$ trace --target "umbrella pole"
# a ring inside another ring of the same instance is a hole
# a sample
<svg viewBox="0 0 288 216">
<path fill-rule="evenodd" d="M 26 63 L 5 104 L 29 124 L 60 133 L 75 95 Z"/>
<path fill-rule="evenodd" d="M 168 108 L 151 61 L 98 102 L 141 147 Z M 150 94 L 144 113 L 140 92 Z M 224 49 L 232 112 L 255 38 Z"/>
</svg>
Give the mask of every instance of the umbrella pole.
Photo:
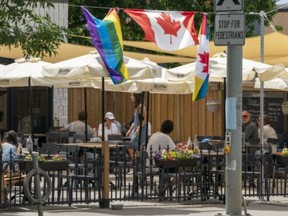
<svg viewBox="0 0 288 216">
<path fill-rule="evenodd" d="M 104 92 L 105 94 L 104 90 L 105 92 L 105 86 L 104 77 L 102 77 L 102 93 L 101 91 L 102 95 L 101 93 L 102 99 L 102 141 L 105 141 L 105 124 L 104 126 L 105 121 L 104 123 L 105 113 L 104 114 L 105 110 L 104 112 L 105 108 L 104 110 L 105 107 L 105 97 Z"/>
<path fill-rule="evenodd" d="M 87 92 L 86 90 L 88 89 L 84 88 L 84 104 L 85 118 L 85 141 L 88 142 L 88 132 L 87 117 Z"/>
<path fill-rule="evenodd" d="M 140 117 L 139 133 L 138 140 L 138 151 L 141 150 L 141 141 L 142 125 L 142 121 Z M 141 113 L 143 117 L 144 104 L 144 100 L 145 92 L 142 92 L 141 95 Z M 135 129 L 137 129 L 136 127 Z"/>
<path fill-rule="evenodd" d="M 28 81 L 29 97 L 29 106 L 30 120 L 31 132 L 31 136 L 33 144 L 34 144 L 34 118 L 33 114 L 32 101 L 32 90 L 31 81 L 31 77 L 29 77 Z"/>
<path fill-rule="evenodd" d="M 149 106 L 150 98 L 150 94 L 151 93 L 147 92 L 147 108 L 146 106 L 147 114 L 146 126 L 145 137 L 145 149 L 147 148 L 148 138 L 148 134 L 149 120 Z"/>
</svg>

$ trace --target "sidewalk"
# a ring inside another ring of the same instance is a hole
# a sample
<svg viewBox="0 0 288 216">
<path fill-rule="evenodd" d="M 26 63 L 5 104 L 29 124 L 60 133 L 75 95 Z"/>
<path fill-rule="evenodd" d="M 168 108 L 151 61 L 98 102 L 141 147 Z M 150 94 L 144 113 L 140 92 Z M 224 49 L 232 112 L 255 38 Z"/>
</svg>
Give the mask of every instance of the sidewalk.
<svg viewBox="0 0 288 216">
<path fill-rule="evenodd" d="M 175 203 L 167 202 L 155 203 L 149 202 L 122 202 L 124 206 L 123 210 L 99 209 L 98 204 L 82 205 L 73 205 L 72 207 L 64 206 L 48 206 L 44 207 L 44 216 L 52 216 L 56 213 L 61 216 L 96 216 L 105 215 L 109 216 L 130 215 L 167 215 L 172 216 L 176 215 L 197 216 L 214 216 L 218 214 L 225 215 L 225 205 L 206 202 L 200 204 L 196 204 L 188 200 L 186 203 Z M 269 216 L 275 212 L 277 212 L 277 216 L 287 216 L 288 206 L 288 199 L 283 198 L 279 200 L 262 203 L 254 200 L 248 200 L 247 212 L 251 215 L 260 216 Z M 1 216 L 38 216 L 37 206 L 34 206 L 30 208 L 20 208 L 1 210 L 0 211 Z M 243 207 L 242 215 L 244 215 L 244 209 Z"/>
</svg>

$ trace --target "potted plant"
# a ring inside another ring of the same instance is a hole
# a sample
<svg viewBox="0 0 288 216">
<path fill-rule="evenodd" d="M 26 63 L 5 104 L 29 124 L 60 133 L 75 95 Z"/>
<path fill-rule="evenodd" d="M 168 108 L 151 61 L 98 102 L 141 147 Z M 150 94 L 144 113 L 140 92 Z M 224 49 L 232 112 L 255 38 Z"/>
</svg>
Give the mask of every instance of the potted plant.
<svg viewBox="0 0 288 216">
<path fill-rule="evenodd" d="M 207 108 L 209 112 L 216 112 L 218 109 L 220 105 L 220 102 L 219 101 L 215 101 L 211 100 L 213 101 L 208 101 L 206 104 Z"/>
<path fill-rule="evenodd" d="M 282 103 L 282 111 L 284 115 L 287 115 L 288 113 L 288 101 L 286 101 Z"/>
</svg>

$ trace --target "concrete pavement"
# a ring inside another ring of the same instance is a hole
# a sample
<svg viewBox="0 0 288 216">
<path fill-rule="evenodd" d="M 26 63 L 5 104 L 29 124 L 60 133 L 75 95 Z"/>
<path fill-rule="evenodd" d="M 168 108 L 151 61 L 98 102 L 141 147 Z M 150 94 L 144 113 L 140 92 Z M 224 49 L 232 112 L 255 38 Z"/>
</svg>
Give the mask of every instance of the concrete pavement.
<svg viewBox="0 0 288 216">
<path fill-rule="evenodd" d="M 116 202 L 124 204 L 123 210 L 101 209 L 98 204 L 80 205 L 73 205 L 72 207 L 64 206 L 44 206 L 44 216 L 55 216 L 55 214 L 62 216 L 101 216 L 105 215 L 109 216 L 130 215 L 163 215 L 172 216 L 176 215 L 197 216 L 214 216 L 218 214 L 225 215 L 225 205 L 205 202 L 196 204 L 190 201 L 180 203 L 162 202 L 161 203 L 155 202 Z M 276 211 L 277 216 L 287 216 L 288 208 L 288 199 L 281 198 L 283 199 L 277 201 L 263 202 L 252 200 L 248 200 L 247 212 L 251 215 L 260 216 L 267 216 L 275 213 Z M 34 206 L 30 208 L 0 209 L 1 216 L 37 216 L 38 214 L 37 208 Z M 241 215 L 245 215 L 244 208 Z"/>
</svg>

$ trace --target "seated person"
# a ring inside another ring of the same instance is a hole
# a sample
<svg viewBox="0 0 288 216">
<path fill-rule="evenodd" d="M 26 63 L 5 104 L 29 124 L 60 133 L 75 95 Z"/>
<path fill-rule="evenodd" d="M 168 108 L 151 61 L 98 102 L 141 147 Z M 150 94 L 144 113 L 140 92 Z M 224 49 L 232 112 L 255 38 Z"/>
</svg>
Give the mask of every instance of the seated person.
<svg viewBox="0 0 288 216">
<path fill-rule="evenodd" d="M 111 112 L 107 112 L 105 115 L 104 126 L 105 132 L 104 130 L 105 138 L 104 140 L 107 141 L 108 139 L 108 135 L 121 135 L 121 134 L 118 129 L 118 128 L 115 123 L 113 123 L 114 118 L 115 120 L 113 113 L 111 116 Z M 102 138 L 102 124 L 101 122 L 98 128 L 98 137 Z"/>
<path fill-rule="evenodd" d="M 19 163 L 18 165 L 19 157 L 17 151 L 18 146 L 17 135 L 15 131 L 11 130 L 12 131 L 9 131 L 5 134 L 2 145 L 2 154 L 3 170 L 7 171 L 13 169 L 11 170 L 15 170 L 15 171 L 19 169 Z M 12 169 L 11 167 L 12 165 Z"/>
<path fill-rule="evenodd" d="M 106 115 L 111 117 L 109 118 L 112 120 L 112 124 L 113 123 L 117 126 L 118 130 L 120 133 L 121 135 L 122 131 L 122 126 L 120 122 L 116 120 L 114 114 L 111 112 L 107 112 Z"/>
<path fill-rule="evenodd" d="M 157 132 L 152 135 L 149 140 L 147 145 L 146 152 L 148 153 L 148 157 L 151 157 L 151 153 L 154 158 L 155 153 L 160 151 L 169 149 L 170 150 L 174 149 L 176 146 L 174 142 L 169 135 L 170 135 L 174 128 L 174 123 L 170 120 L 164 120 L 166 121 L 162 122 L 160 131 Z M 161 195 L 163 196 L 169 185 L 170 184 L 175 185 L 176 181 L 176 178 L 171 179 L 169 176 L 163 179 L 163 185 Z M 175 168 L 171 168 L 164 171 L 170 173 L 174 173 L 176 172 Z"/>
<path fill-rule="evenodd" d="M 270 138 L 278 139 L 277 135 L 276 131 L 272 128 L 270 124 L 270 120 L 268 115 L 264 115 L 263 120 L 264 121 L 263 134 L 264 143 L 267 143 L 267 139 Z M 260 130 L 261 120 L 259 115 L 257 122 L 258 120 L 258 125 L 259 129 L 258 127 L 259 138 L 261 138 L 260 135 Z"/>
<path fill-rule="evenodd" d="M 248 110 L 243 110 L 242 115 L 242 131 L 245 135 L 245 139 L 246 141 L 252 139 L 257 139 L 258 137 L 258 129 L 256 124 L 252 121 L 250 112 L 246 111 Z"/>
<path fill-rule="evenodd" d="M 63 127 L 59 129 L 62 132 L 67 131 L 71 132 L 75 132 L 77 134 L 85 134 L 86 126 L 86 122 L 85 124 L 86 118 L 86 116 L 84 111 L 80 111 L 78 115 L 78 120 L 74 121 Z M 93 134 L 93 130 L 88 124 L 87 127 L 88 134 Z"/>
<path fill-rule="evenodd" d="M 152 135 L 149 140 L 148 143 L 146 150 L 149 156 L 150 156 L 152 152 L 153 157 L 154 155 L 154 154 L 160 150 L 161 151 L 168 148 L 171 150 L 175 148 L 176 146 L 174 142 L 169 135 L 173 131 L 174 127 L 174 125 L 172 121 L 170 120 L 166 120 L 162 123 L 160 131 L 157 132 Z"/>
</svg>

